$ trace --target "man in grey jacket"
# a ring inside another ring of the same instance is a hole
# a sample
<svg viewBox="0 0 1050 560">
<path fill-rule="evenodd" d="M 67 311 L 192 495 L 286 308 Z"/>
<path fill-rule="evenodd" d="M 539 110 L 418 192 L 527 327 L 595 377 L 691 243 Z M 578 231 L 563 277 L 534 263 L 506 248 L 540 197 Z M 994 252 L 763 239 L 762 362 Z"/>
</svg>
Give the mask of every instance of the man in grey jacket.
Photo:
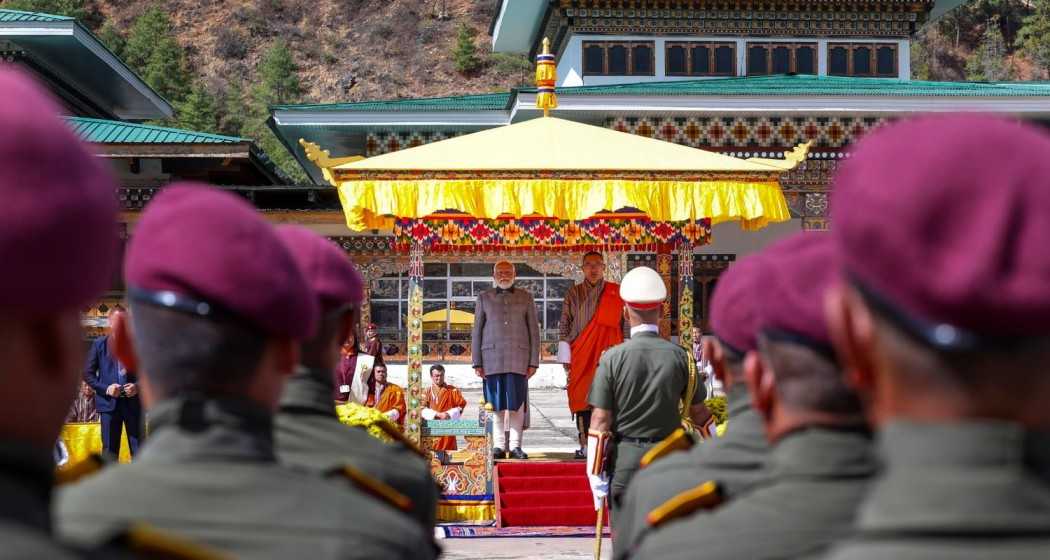
<svg viewBox="0 0 1050 560">
<path fill-rule="evenodd" d="M 483 379 L 484 396 L 495 412 L 493 421 L 494 447 L 493 453 L 496 459 L 508 458 L 505 450 L 510 450 L 509 458 L 527 459 L 527 455 L 520 449 L 525 416 L 524 408 L 527 401 L 528 380 L 538 370 L 540 349 L 539 326 L 533 297 L 528 291 L 513 286 L 516 276 L 514 265 L 507 261 L 500 261 L 493 267 L 493 276 L 496 286 L 479 294 L 476 305 L 472 337 L 472 353 L 475 372 Z M 505 431 L 509 428 L 509 442 L 505 442 Z"/>
</svg>

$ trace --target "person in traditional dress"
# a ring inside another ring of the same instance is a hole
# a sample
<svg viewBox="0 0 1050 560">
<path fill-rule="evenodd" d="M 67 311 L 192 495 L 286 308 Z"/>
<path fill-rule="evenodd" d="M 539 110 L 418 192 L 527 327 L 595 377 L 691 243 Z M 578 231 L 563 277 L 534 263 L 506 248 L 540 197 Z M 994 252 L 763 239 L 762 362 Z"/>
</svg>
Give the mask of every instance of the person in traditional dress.
<svg viewBox="0 0 1050 560">
<path fill-rule="evenodd" d="M 423 395 L 423 406 L 422 417 L 426 420 L 436 420 L 459 419 L 467 404 L 465 399 L 459 389 L 445 382 L 445 368 L 439 364 L 430 367 L 430 374 L 432 381 L 431 388 Z M 438 455 L 442 462 L 447 462 L 448 451 L 457 450 L 456 436 L 441 436 L 433 439 L 431 447 Z"/>
<path fill-rule="evenodd" d="M 378 334 L 378 326 L 374 323 L 369 323 L 366 328 L 365 335 L 364 352 L 377 358 L 377 362 L 381 362 L 383 354 L 383 346 Z"/>
<path fill-rule="evenodd" d="M 98 422 L 100 418 L 95 405 L 95 397 L 94 390 L 83 381 L 81 381 L 81 385 L 77 395 L 71 406 L 66 418 L 66 423 L 79 423 Z"/>
<path fill-rule="evenodd" d="M 403 430 L 407 408 L 403 389 L 396 384 L 388 383 L 387 378 L 387 367 L 381 363 L 377 363 L 373 369 L 373 375 L 374 385 L 370 388 L 365 405 L 375 408 L 386 415 L 390 420 L 394 422 Z"/>
<path fill-rule="evenodd" d="M 604 281 L 605 266 L 601 253 L 591 251 L 585 254 L 582 260 L 584 281 L 571 287 L 565 296 L 559 328 L 558 360 L 563 364 L 568 377 L 567 389 L 569 406 L 577 426 L 580 448 L 574 453 L 577 459 L 586 459 L 587 433 L 591 418 L 591 409 L 587 399 L 600 356 L 606 349 L 623 342 L 623 303 L 619 294 L 619 284 Z"/>
<path fill-rule="evenodd" d="M 334 371 L 334 399 L 341 404 L 352 401 L 362 404 L 364 400 L 358 395 L 351 395 L 356 380 L 362 387 L 366 384 L 370 386 L 375 383 L 371 377 L 361 380 L 355 379 L 355 372 L 360 369 L 362 355 L 372 356 L 377 364 L 383 362 L 382 344 L 378 337 L 377 328 L 373 322 L 366 327 L 366 342 L 363 346 L 359 341 L 359 333 L 355 330 L 343 344 L 340 353 L 340 360 Z M 362 366 L 367 368 L 371 366 L 371 361 Z"/>
</svg>

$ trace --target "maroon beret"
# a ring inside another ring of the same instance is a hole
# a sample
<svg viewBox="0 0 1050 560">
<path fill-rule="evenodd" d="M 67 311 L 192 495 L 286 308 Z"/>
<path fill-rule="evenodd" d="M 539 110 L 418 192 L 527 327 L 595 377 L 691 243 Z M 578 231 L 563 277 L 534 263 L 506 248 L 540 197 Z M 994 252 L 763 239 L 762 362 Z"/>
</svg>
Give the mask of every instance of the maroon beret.
<svg viewBox="0 0 1050 560">
<path fill-rule="evenodd" d="M 759 330 L 774 339 L 791 340 L 823 349 L 828 348 L 830 341 L 824 311 L 824 295 L 839 275 L 834 243 L 829 233 L 820 232 L 800 232 L 771 244 L 762 251 L 764 265 L 759 275 L 761 288 L 756 298 L 759 311 Z"/>
<path fill-rule="evenodd" d="M 715 336 L 738 352 L 744 353 L 755 350 L 758 330 L 758 310 L 756 300 L 759 289 L 759 274 L 763 265 L 763 257 L 759 254 L 753 254 L 735 262 L 719 277 L 710 301 L 710 325 Z"/>
<path fill-rule="evenodd" d="M 966 340 L 1050 334 L 1050 136 L 1033 126 L 990 116 L 954 115 L 919 118 L 887 126 L 865 137 L 835 178 L 831 208 L 833 233 L 848 278 L 902 326 L 937 348 L 967 347 Z"/>
<path fill-rule="evenodd" d="M 118 259 L 116 183 L 102 161 L 98 160 L 61 119 L 62 109 L 46 92 L 20 71 L 0 68 L 0 91 L 5 101 L 0 104 L 0 247 L 0 263 L 4 263 L 5 271 L 0 280 L 0 309 L 15 316 L 40 316 L 81 307 L 102 293 L 112 282 Z"/>
<path fill-rule="evenodd" d="M 364 280 L 343 251 L 334 243 L 302 226 L 284 225 L 277 228 L 278 235 L 295 259 L 318 300 L 320 311 L 326 313 L 351 305 L 356 306 L 362 302 L 364 295 Z"/>
<path fill-rule="evenodd" d="M 205 185 L 183 183 L 165 187 L 145 209 L 129 244 L 125 265 L 125 273 L 130 298 L 203 315 L 227 312 L 269 334 L 302 339 L 313 335 L 319 310 L 309 285 L 292 256 L 271 225 L 242 198 Z"/>
</svg>

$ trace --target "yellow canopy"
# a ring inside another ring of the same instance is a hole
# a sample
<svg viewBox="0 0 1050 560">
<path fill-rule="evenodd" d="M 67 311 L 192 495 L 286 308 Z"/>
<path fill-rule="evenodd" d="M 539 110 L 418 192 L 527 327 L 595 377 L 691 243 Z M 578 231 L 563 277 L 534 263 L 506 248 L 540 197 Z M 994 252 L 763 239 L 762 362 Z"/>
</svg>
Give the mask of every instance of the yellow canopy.
<svg viewBox="0 0 1050 560">
<path fill-rule="evenodd" d="M 424 314 L 421 318 L 425 328 L 434 328 L 439 329 L 444 328 L 447 322 L 454 329 L 473 326 L 474 320 L 474 315 L 468 312 L 456 309 L 440 309 Z"/>
<path fill-rule="evenodd" d="M 656 221 L 680 221 L 710 218 L 712 223 L 739 220 L 745 229 L 759 229 L 769 223 L 791 218 L 777 179 L 780 174 L 794 167 L 799 161 L 746 160 L 604 128 L 547 116 L 357 161 L 336 164 L 328 158 L 313 158 L 338 190 L 350 230 L 389 227 L 389 216 L 419 218 L 444 210 L 458 210 L 479 218 L 535 215 L 581 221 L 602 211 L 637 208 Z"/>
</svg>

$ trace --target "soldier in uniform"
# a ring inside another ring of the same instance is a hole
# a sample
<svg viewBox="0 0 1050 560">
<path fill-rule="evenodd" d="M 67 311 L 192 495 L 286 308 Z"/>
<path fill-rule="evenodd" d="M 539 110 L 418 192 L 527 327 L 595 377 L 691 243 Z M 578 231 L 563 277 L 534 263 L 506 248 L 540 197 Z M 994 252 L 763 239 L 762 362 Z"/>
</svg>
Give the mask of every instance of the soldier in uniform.
<svg viewBox="0 0 1050 560">
<path fill-rule="evenodd" d="M 642 466 L 626 493 L 614 536 L 614 555 L 623 559 L 633 550 L 648 527 L 647 518 L 649 512 L 673 497 L 708 480 L 719 481 L 721 499 L 727 501 L 759 479 L 769 448 L 761 416 L 751 405 L 751 397 L 743 376 L 744 357 L 757 350 L 759 280 L 762 260 L 760 255 L 752 255 L 737 262 L 722 274 L 711 300 L 711 324 L 714 335 L 704 341 L 704 355 L 708 356 L 716 375 L 727 390 L 728 425 L 723 437 L 696 443 L 682 431 L 677 431 L 643 457 Z"/>
<path fill-rule="evenodd" d="M 627 273 L 622 280 L 620 292 L 631 329 L 631 339 L 611 348 L 602 355 L 588 399 L 593 411 L 588 437 L 588 473 L 597 509 L 608 495 L 611 501 L 611 513 L 615 521 L 623 495 L 639 465 L 640 459 L 652 446 L 672 433 L 682 423 L 678 405 L 684 401 L 689 404 L 688 412 L 695 422 L 702 424 L 710 415 L 703 403 L 705 397 L 702 383 L 697 383 L 693 395 L 686 395 L 689 383 L 688 354 L 682 347 L 660 338 L 658 325 L 662 304 L 667 296 L 666 286 L 658 273 L 648 267 L 638 267 Z"/>
<path fill-rule="evenodd" d="M 296 263 L 271 226 L 244 199 L 204 185 L 173 185 L 165 187 L 144 211 L 126 252 L 125 275 L 130 303 L 129 318 L 118 320 L 113 330 L 115 355 L 131 370 L 140 372 L 142 395 L 150 415 L 151 437 L 134 463 L 109 467 L 62 490 L 57 500 L 56 516 L 62 536 L 80 542 L 92 543 L 113 526 L 143 520 L 241 557 L 262 558 L 413 558 L 434 556 L 429 534 L 390 504 L 365 494 L 386 486 L 346 469 L 332 474 L 338 481 L 278 465 L 273 442 L 273 418 L 285 381 L 298 367 L 300 340 L 311 338 L 318 322 L 317 301 Z M 351 490 L 344 482 L 352 478 L 364 491 Z"/>
<path fill-rule="evenodd" d="M 695 558 L 699 552 L 711 559 L 793 558 L 820 550 L 849 532 L 853 516 L 877 467 L 871 434 L 858 396 L 848 387 L 830 349 L 823 309 L 823 296 L 836 274 L 832 241 L 826 233 L 804 232 L 776 243 L 763 251 L 758 293 L 759 325 L 758 353 L 749 354 L 743 368 L 755 408 L 760 413 L 771 446 L 763 479 L 714 512 L 705 510 L 717 501 L 718 481 L 697 481 L 697 485 L 648 512 L 649 531 L 643 537 L 634 558 Z"/>
<path fill-rule="evenodd" d="M 863 139 L 835 179 L 832 232 L 842 256 L 842 282 L 829 292 L 826 308 L 833 340 L 878 429 L 880 447 L 886 466 L 860 510 L 854 536 L 829 554 L 835 560 L 880 558 L 915 559 L 1050 558 L 1050 480 L 1047 475 L 1047 433 L 1050 423 L 1050 275 L 1050 136 L 1036 127 L 985 116 L 941 116 L 910 120 L 882 129 Z"/>
<path fill-rule="evenodd" d="M 340 341 L 346 340 L 357 324 L 364 295 L 364 280 L 337 245 L 300 226 L 279 226 L 277 232 L 298 263 L 318 300 L 321 313 L 316 335 L 303 343 L 299 368 L 285 385 L 275 423 L 275 438 L 278 456 L 284 463 L 318 472 L 327 472 L 347 465 L 389 486 L 402 495 L 401 505 L 432 534 L 436 516 L 437 488 L 426 462 L 415 447 L 401 440 L 394 444 L 387 444 L 371 436 L 363 428 L 345 425 L 339 422 L 332 397 L 332 369 L 339 359 Z"/>
<path fill-rule="evenodd" d="M 28 78 L 16 71 L 0 68 L 0 87 L 9 101 L 0 105 L 0 170 L 0 200 L 0 260 L 5 266 L 0 289 L 0 378 L 8 403 L 0 409 L 0 556 L 7 558 L 36 558 L 211 557 L 192 546 L 179 543 L 169 535 L 157 540 L 155 530 L 116 525 L 96 542 L 106 546 L 77 549 L 60 544 L 52 534 L 51 496 L 56 473 L 52 454 L 80 379 L 79 372 L 84 356 L 79 311 L 107 288 L 118 263 L 116 181 L 59 118 L 63 110 Z"/>
</svg>

